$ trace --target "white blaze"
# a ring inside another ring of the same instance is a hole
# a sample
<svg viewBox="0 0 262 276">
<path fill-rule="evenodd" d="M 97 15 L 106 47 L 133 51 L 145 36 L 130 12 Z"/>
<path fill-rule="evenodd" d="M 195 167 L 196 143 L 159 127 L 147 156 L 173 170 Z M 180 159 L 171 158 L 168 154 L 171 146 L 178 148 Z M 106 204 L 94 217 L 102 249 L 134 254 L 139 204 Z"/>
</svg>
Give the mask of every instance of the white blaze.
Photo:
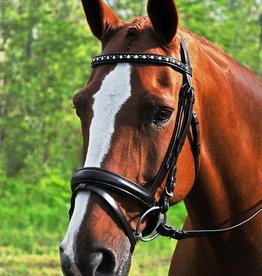
<svg viewBox="0 0 262 276">
<path fill-rule="evenodd" d="M 99 90 L 94 96 L 93 113 L 94 115 L 90 127 L 88 151 L 85 162 L 84 167 L 99 167 L 110 148 L 112 136 L 114 132 L 115 118 L 122 106 L 131 95 L 131 66 L 128 64 L 118 64 L 113 71 L 112 71 L 105 77 Z M 83 191 L 77 193 L 74 210 L 66 235 L 61 245 L 64 250 L 64 252 L 74 263 L 75 247 L 76 238 L 83 220 L 88 204 L 91 192 Z"/>
<path fill-rule="evenodd" d="M 85 214 L 87 207 L 90 195 L 91 192 L 83 191 L 79 191 L 76 196 L 75 201 L 74 211 L 70 221 L 66 235 L 64 239 L 61 244 L 61 246 L 64 250 L 64 252 L 70 259 L 73 264 L 74 260 L 74 254 L 75 250 L 74 246 L 78 232 Z"/>
<path fill-rule="evenodd" d="M 115 118 L 122 106 L 131 95 L 131 66 L 128 64 L 118 64 L 113 71 L 108 74 L 103 81 L 99 91 L 95 94 L 93 108 L 94 115 L 90 127 L 88 151 L 85 162 L 84 167 L 100 167 L 101 164 L 104 158 L 110 149 L 111 139 L 114 132 Z"/>
</svg>

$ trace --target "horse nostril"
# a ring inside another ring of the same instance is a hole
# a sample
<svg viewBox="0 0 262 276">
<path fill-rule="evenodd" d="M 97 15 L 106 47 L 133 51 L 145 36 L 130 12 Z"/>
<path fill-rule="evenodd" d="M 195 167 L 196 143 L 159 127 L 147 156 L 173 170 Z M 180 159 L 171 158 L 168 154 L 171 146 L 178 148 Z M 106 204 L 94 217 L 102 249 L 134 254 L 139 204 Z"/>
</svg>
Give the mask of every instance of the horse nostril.
<svg viewBox="0 0 262 276">
<path fill-rule="evenodd" d="M 98 249 L 97 251 L 90 254 L 90 264 L 93 268 L 93 271 L 98 273 L 105 274 L 113 274 L 115 270 L 116 264 L 116 259 L 114 253 L 109 250 L 105 249 Z"/>
<path fill-rule="evenodd" d="M 61 267 L 64 275 L 73 275 L 70 270 L 71 266 L 71 264 L 72 264 L 70 259 L 64 252 L 64 250 L 62 246 L 59 247 L 60 253 Z"/>
</svg>

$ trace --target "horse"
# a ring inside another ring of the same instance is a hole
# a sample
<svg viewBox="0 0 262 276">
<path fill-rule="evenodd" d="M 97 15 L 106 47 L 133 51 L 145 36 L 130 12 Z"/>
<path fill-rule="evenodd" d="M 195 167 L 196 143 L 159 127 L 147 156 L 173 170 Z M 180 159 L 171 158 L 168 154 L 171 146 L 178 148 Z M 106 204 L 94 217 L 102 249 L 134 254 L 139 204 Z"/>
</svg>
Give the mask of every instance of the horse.
<svg viewBox="0 0 262 276">
<path fill-rule="evenodd" d="M 89 81 L 74 97 L 73 102 L 82 126 L 84 166 L 72 176 L 71 184 L 73 192 L 70 213 L 71 217 L 67 232 L 60 246 L 61 267 L 64 275 L 127 275 L 131 265 L 131 257 L 137 241 L 155 238 L 159 234 L 179 239 L 170 266 L 169 275 L 213 275 L 262 275 L 262 220 L 260 215 L 262 200 L 262 172 L 261 168 L 262 154 L 262 84 L 254 74 L 210 42 L 185 29 L 178 26 L 179 17 L 175 2 L 171 0 L 148 0 L 147 7 L 148 16 L 135 18 L 131 23 L 123 21 L 101 0 L 82 0 L 83 8 L 92 34 L 102 42 L 102 54 L 91 61 L 93 69 Z M 179 231 L 167 226 L 166 213 L 169 207 L 183 200 L 188 214 L 183 230 Z M 230 229 L 215 235 L 208 235 L 211 231 L 198 232 L 202 238 L 192 238 L 198 235 L 185 229 L 207 229 Z M 187 234 L 190 239 L 183 239 Z"/>
</svg>

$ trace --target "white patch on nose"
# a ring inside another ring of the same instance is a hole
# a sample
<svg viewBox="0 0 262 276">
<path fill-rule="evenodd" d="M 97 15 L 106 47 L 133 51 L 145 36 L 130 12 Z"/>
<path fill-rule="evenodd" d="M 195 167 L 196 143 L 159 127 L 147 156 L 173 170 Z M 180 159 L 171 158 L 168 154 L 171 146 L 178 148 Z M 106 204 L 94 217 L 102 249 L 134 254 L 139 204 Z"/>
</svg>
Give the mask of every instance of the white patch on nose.
<svg viewBox="0 0 262 276">
<path fill-rule="evenodd" d="M 72 263 L 74 263 L 75 249 L 75 244 L 78 233 L 86 211 L 91 192 L 89 191 L 79 191 L 75 199 L 75 205 L 73 214 L 69 224 L 67 232 L 65 237 L 61 244 L 61 248 L 63 248 L 64 252 L 70 259 Z"/>
<path fill-rule="evenodd" d="M 88 151 L 85 162 L 84 167 L 100 167 L 102 162 L 110 148 L 111 140 L 114 133 L 115 117 L 123 105 L 131 95 L 131 65 L 126 63 L 122 64 L 118 64 L 113 71 L 112 71 L 105 77 L 99 90 L 94 96 L 93 110 L 94 114 L 90 127 Z"/>
<path fill-rule="evenodd" d="M 115 118 L 122 106 L 131 95 L 131 66 L 128 64 L 118 64 L 113 71 L 112 71 L 105 77 L 99 90 L 94 96 L 93 112 L 94 114 L 90 127 L 88 153 L 85 162 L 84 167 L 99 167 L 110 148 L 111 140 L 114 132 Z M 91 193 L 87 191 L 81 191 L 77 193 L 73 215 L 70 221 L 67 232 L 64 239 L 61 244 L 65 254 L 69 257 L 72 263 L 74 263 L 74 259 L 76 247 L 76 241 L 78 233 L 86 212 Z"/>
</svg>

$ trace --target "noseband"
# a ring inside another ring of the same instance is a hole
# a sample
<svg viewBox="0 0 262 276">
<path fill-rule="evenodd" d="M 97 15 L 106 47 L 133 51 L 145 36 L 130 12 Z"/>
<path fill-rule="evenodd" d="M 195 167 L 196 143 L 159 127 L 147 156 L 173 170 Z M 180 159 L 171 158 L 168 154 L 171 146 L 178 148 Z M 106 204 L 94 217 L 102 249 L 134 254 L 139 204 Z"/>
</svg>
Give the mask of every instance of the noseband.
<svg viewBox="0 0 262 276">
<path fill-rule="evenodd" d="M 176 119 L 174 129 L 166 155 L 160 168 L 154 179 L 149 191 L 145 189 L 138 184 L 113 173 L 99 168 L 85 167 L 77 171 L 73 176 L 71 180 L 71 188 L 72 192 L 71 205 L 69 212 L 70 219 L 73 213 L 75 202 L 76 193 L 83 190 L 94 192 L 104 199 L 112 208 L 122 224 L 123 228 L 131 243 L 131 250 L 133 252 L 136 240 L 149 241 L 160 235 L 166 236 L 176 239 L 180 239 L 198 237 L 221 233 L 231 230 L 244 224 L 260 213 L 261 209 L 246 220 L 237 225 L 228 228 L 212 230 L 193 230 L 189 231 L 179 230 L 171 227 L 166 224 L 166 212 L 168 211 L 170 198 L 172 197 L 176 182 L 177 161 L 187 136 L 189 135 L 191 126 L 193 139 L 192 150 L 195 161 L 195 174 L 197 174 L 200 150 L 200 132 L 199 123 L 196 114 L 193 110 L 194 98 L 194 90 L 191 78 L 192 74 L 188 52 L 183 38 L 181 35 L 180 47 L 181 61 L 171 57 L 156 54 L 134 53 L 119 53 L 95 56 L 91 61 L 92 68 L 106 64 L 126 63 L 143 64 L 148 64 L 162 66 L 168 66 L 183 75 L 183 82 L 179 94 L 179 98 Z M 129 222 L 109 192 L 116 193 L 131 198 L 141 208 L 145 211 L 139 220 L 135 230 L 131 227 Z M 154 195 L 155 191 L 166 178 L 165 187 L 158 201 L 155 200 Z M 140 226 L 146 219 L 148 223 L 146 227 L 141 233 Z M 160 213 L 164 216 L 163 220 L 160 219 Z M 152 234 L 148 239 L 144 237 L 150 234 Z"/>
</svg>

